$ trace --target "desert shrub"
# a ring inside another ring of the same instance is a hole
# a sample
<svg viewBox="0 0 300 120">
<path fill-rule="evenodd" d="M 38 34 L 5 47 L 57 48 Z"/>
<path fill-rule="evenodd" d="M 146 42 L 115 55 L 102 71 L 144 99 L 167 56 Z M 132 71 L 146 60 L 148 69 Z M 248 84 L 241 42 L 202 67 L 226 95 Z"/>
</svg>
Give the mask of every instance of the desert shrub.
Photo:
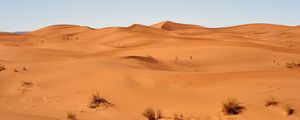
<svg viewBox="0 0 300 120">
<path fill-rule="evenodd" d="M 227 98 L 224 102 L 223 100 L 223 105 L 222 110 L 225 115 L 236 115 L 241 113 L 244 108 L 241 104 L 236 98 Z"/>
<path fill-rule="evenodd" d="M 298 66 L 299 67 L 300 66 L 300 62 L 288 62 L 287 64 L 286 62 L 286 67 L 292 69 L 293 67 L 297 67 Z"/>
<path fill-rule="evenodd" d="M 286 104 L 283 109 L 284 109 L 285 114 L 288 115 L 292 115 L 294 113 L 294 109 L 291 108 L 290 105 Z"/>
<path fill-rule="evenodd" d="M 27 66 L 23 66 L 23 71 L 27 71 L 29 70 L 25 67 Z"/>
<path fill-rule="evenodd" d="M 2 71 L 6 70 L 6 67 L 4 65 L 0 65 L 0 71 Z"/>
<path fill-rule="evenodd" d="M 67 115 L 67 120 L 78 120 L 75 114 L 70 112 L 68 112 Z"/>
<path fill-rule="evenodd" d="M 148 55 L 146 56 L 128 56 L 124 58 L 130 59 L 134 59 L 142 61 L 151 63 L 155 63 L 160 62 L 158 60 L 153 57 L 153 56 Z"/>
<path fill-rule="evenodd" d="M 286 67 L 292 69 L 293 67 L 294 66 L 290 63 L 286 63 Z"/>
<path fill-rule="evenodd" d="M 96 108 L 100 106 L 101 105 L 105 106 L 106 107 L 114 104 L 111 103 L 103 97 L 101 97 L 97 92 L 96 94 L 92 95 L 91 100 L 89 104 L 89 108 Z"/>
<path fill-rule="evenodd" d="M 265 106 L 267 107 L 275 105 L 276 105 L 280 102 L 276 101 L 277 100 L 273 97 L 271 97 L 266 100 L 265 101 Z"/>
<path fill-rule="evenodd" d="M 33 83 L 29 81 L 22 81 L 21 83 L 21 87 L 24 87 L 33 85 Z"/>
<path fill-rule="evenodd" d="M 159 109 L 156 113 L 152 108 L 148 108 L 143 112 L 143 116 L 147 118 L 149 120 L 157 120 L 163 118 L 161 111 Z"/>
</svg>

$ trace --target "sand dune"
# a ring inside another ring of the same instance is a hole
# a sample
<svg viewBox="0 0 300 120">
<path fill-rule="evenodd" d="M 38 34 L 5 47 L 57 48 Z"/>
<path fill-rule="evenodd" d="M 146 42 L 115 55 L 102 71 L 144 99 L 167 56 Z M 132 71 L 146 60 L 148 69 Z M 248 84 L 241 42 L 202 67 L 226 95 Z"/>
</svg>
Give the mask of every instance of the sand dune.
<svg viewBox="0 0 300 120">
<path fill-rule="evenodd" d="M 202 29 L 207 27 L 205 27 L 196 25 L 186 24 L 177 23 L 170 21 L 163 21 L 165 22 L 156 23 L 158 24 L 150 25 L 153 27 L 162 29 L 171 31 L 176 30 L 192 29 Z"/>
<path fill-rule="evenodd" d="M 90 30 L 92 30 L 92 28 L 82 26 L 72 25 L 52 25 L 54 26 L 50 26 L 43 28 L 27 33 L 28 34 L 40 36 L 61 36 L 74 34 Z"/>
<path fill-rule="evenodd" d="M 261 34 L 269 32 L 273 32 L 280 31 L 288 29 L 290 29 L 292 26 L 277 25 L 273 24 L 264 24 L 260 23 L 262 24 L 252 24 L 240 25 L 228 27 L 220 28 L 218 29 L 225 32 L 229 32 L 246 33 L 252 33 Z"/>
<path fill-rule="evenodd" d="M 160 109 L 165 120 L 173 120 L 174 114 L 183 114 L 185 120 L 269 120 L 299 120 L 300 100 L 299 92 L 300 80 L 300 27 L 268 24 L 250 24 L 219 28 L 209 28 L 196 25 L 184 24 L 167 21 L 148 26 L 136 24 L 126 27 L 114 27 L 94 29 L 75 25 L 54 25 L 20 35 L 0 32 L 0 120 L 57 120 L 66 119 L 68 112 L 74 113 L 79 120 L 147 120 L 142 114 L 149 107 L 156 110 Z M 222 102 L 229 97 L 235 97 L 246 108 L 240 115 L 225 115 L 222 111 Z M 113 105 L 101 104 L 96 104 L 96 108 L 90 108 L 91 97 L 97 93 Z M 265 100 L 272 96 L 280 103 L 275 106 L 265 107 Z M 291 115 L 286 116 L 283 107 L 287 104 L 296 111 Z"/>
</svg>

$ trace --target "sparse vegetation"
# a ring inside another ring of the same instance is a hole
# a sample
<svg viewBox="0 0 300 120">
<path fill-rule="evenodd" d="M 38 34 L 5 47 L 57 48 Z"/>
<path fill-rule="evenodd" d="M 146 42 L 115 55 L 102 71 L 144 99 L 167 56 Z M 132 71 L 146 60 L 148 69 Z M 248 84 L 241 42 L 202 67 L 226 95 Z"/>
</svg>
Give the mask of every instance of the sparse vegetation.
<svg viewBox="0 0 300 120">
<path fill-rule="evenodd" d="M 91 100 L 89 104 L 89 108 L 96 108 L 100 106 L 101 105 L 105 106 L 105 107 L 113 105 L 113 104 L 109 102 L 109 101 L 102 97 L 97 93 L 93 95 L 92 94 Z"/>
<path fill-rule="evenodd" d="M 146 56 L 128 56 L 125 58 L 130 59 L 134 59 L 146 62 L 152 63 L 156 63 L 159 61 L 152 56 L 148 55 Z"/>
<path fill-rule="evenodd" d="M 16 69 L 14 69 L 14 72 L 20 72 Z"/>
<path fill-rule="evenodd" d="M 225 115 L 236 115 L 241 113 L 244 108 L 241 104 L 236 98 L 227 98 L 223 103 L 223 105 L 222 110 Z"/>
<path fill-rule="evenodd" d="M 76 116 L 76 114 L 69 112 L 67 114 L 67 120 L 78 120 Z"/>
<path fill-rule="evenodd" d="M 292 69 L 293 67 L 291 63 L 286 63 L 286 67 Z"/>
<path fill-rule="evenodd" d="M 292 115 L 294 113 L 294 109 L 291 108 L 290 105 L 286 104 L 284 107 L 285 114 L 288 115 Z"/>
<path fill-rule="evenodd" d="M 286 67 L 291 69 L 298 66 L 299 68 L 300 66 L 300 62 L 288 62 L 287 64 L 286 62 Z"/>
<path fill-rule="evenodd" d="M 156 113 L 152 108 L 148 108 L 143 112 L 143 116 L 147 118 L 149 120 L 157 120 L 163 118 L 162 114 L 160 110 L 159 111 L 158 109 Z"/>
<path fill-rule="evenodd" d="M 27 66 L 23 66 L 23 71 L 27 71 L 29 70 L 25 67 Z"/>
<path fill-rule="evenodd" d="M 265 102 L 265 105 L 266 107 L 278 105 L 277 104 L 280 102 L 276 101 L 276 99 L 274 97 L 272 97 L 268 98 Z"/>
<path fill-rule="evenodd" d="M 22 81 L 21 83 L 21 87 L 30 86 L 33 84 L 32 82 L 28 81 Z"/>
<path fill-rule="evenodd" d="M 2 71 L 6 70 L 6 67 L 4 65 L 0 65 L 0 71 Z"/>
</svg>

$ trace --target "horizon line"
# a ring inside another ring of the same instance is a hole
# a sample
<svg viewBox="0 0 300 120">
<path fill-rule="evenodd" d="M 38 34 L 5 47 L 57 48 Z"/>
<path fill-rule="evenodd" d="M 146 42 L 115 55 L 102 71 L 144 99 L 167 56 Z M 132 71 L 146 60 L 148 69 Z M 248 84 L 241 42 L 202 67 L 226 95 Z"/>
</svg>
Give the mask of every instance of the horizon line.
<svg viewBox="0 0 300 120">
<path fill-rule="evenodd" d="M 217 27 L 211 27 L 199 24 L 187 23 L 178 22 L 169 20 L 165 20 L 167 21 L 163 21 L 151 24 L 144 24 L 136 22 L 128 25 L 126 26 L 115 26 L 97 27 L 92 27 L 87 25 L 75 24 L 62 23 L 52 24 L 47 25 L 43 27 L 38 27 L 37 29 L 29 30 L 24 30 L 8 31 L 4 31 L 0 30 L 0 33 L 8 33 L 25 32 L 30 32 L 45 28 L 53 26 L 65 25 L 76 26 L 88 27 L 94 29 L 99 29 L 115 27 L 129 27 L 136 24 L 140 25 L 149 26 L 150 26 L 161 23 L 168 22 L 179 24 L 192 25 L 199 26 L 212 29 L 221 28 L 227 28 L 240 26 L 247 25 L 253 25 L 257 24 L 266 25 L 273 25 L 282 26 L 295 27 L 300 26 L 300 24 L 293 25 L 285 24 L 270 23 L 266 22 L 255 22 L 251 23 L 251 22 L 239 24 L 229 25 Z"/>
</svg>

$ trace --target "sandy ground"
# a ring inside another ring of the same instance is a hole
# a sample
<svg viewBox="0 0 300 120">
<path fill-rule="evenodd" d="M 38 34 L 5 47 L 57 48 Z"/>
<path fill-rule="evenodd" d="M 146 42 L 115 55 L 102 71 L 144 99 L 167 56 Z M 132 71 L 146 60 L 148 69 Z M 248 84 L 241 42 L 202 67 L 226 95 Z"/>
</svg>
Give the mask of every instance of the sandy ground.
<svg viewBox="0 0 300 120">
<path fill-rule="evenodd" d="M 0 65 L 6 68 L 0 72 L 0 120 L 62 120 L 66 118 L 68 112 L 74 113 L 78 120 L 147 120 L 142 114 L 148 107 L 162 111 L 164 119 L 171 119 L 176 114 L 183 114 L 185 120 L 300 120 L 300 98 L 299 94 L 300 88 L 300 66 L 296 65 L 300 60 L 300 26 L 287 26 L 267 24 L 251 24 L 220 28 L 209 28 L 201 26 L 182 24 L 167 21 L 150 26 L 135 24 L 128 27 L 115 27 L 96 29 L 73 25 L 54 25 L 21 35 L 0 33 Z M 222 113 L 222 103 L 229 97 L 235 97 L 245 108 L 241 114 L 229 116 Z M 92 95 L 97 93 L 113 104 L 112 106 L 101 106 L 94 109 L 88 107 Z M 268 97 L 274 97 L 280 103 L 275 106 L 267 107 L 263 104 Z M 295 110 L 293 115 L 286 116 L 283 107 L 287 104 Z"/>
</svg>

